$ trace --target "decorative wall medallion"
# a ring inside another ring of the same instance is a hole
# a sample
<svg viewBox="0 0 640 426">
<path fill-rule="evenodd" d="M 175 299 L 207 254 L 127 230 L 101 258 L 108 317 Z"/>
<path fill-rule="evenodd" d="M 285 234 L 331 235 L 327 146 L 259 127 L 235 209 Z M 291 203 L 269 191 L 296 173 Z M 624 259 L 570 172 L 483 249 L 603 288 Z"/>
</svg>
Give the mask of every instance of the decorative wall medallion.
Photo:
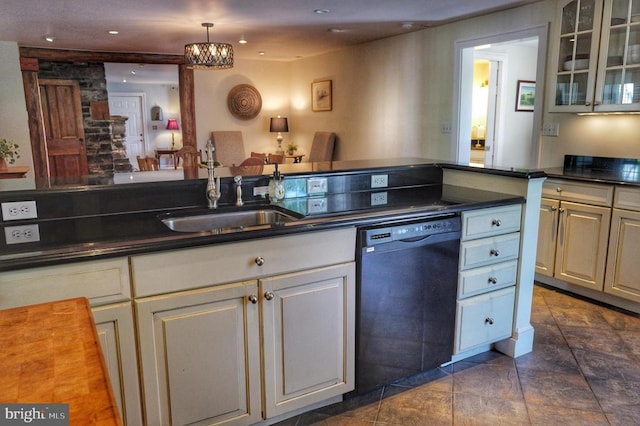
<svg viewBox="0 0 640 426">
<path fill-rule="evenodd" d="M 241 84 L 232 88 L 229 93 L 227 99 L 228 108 L 232 115 L 237 118 L 243 120 L 248 120 L 256 117 L 259 113 L 261 109 L 262 103 L 261 97 L 258 91 L 252 86 L 248 84 Z"/>
</svg>

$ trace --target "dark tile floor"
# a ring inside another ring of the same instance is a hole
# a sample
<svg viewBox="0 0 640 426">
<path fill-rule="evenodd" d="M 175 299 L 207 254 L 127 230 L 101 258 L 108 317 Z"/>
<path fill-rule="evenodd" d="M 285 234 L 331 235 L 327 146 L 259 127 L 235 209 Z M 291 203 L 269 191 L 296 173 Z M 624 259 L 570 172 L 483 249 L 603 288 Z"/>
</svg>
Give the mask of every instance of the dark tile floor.
<svg viewBox="0 0 640 426">
<path fill-rule="evenodd" d="M 535 326 L 534 351 L 515 360 L 496 352 L 482 354 L 446 367 L 433 370 L 400 383 L 286 420 L 280 426 L 321 425 L 464 425 L 640 425 L 640 316 L 621 312 L 546 288 L 535 286 L 531 323 Z"/>
</svg>

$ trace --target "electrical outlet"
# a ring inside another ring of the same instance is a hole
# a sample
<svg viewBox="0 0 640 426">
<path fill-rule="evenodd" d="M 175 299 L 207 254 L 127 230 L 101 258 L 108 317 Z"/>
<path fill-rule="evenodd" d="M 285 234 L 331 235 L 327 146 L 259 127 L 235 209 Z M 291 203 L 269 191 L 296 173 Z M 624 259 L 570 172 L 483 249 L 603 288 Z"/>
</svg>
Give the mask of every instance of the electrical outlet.
<svg viewBox="0 0 640 426">
<path fill-rule="evenodd" d="M 327 178 L 311 178 L 307 180 L 307 194 L 309 195 L 326 193 L 328 190 L 328 182 Z"/>
<path fill-rule="evenodd" d="M 254 187 L 253 190 L 253 196 L 259 196 L 266 197 L 268 194 L 268 186 L 263 186 L 259 187 Z"/>
<path fill-rule="evenodd" d="M 309 214 L 323 213 L 327 212 L 327 198 L 323 197 L 312 197 L 307 200 L 307 210 Z"/>
<path fill-rule="evenodd" d="M 371 175 L 371 188 L 384 188 L 388 186 L 388 175 L 384 174 L 386 175 Z"/>
<path fill-rule="evenodd" d="M 555 122 L 544 122 L 543 125 L 542 132 L 543 136 L 559 137 L 559 123 Z"/>
<path fill-rule="evenodd" d="M 40 241 L 39 228 L 38 224 L 29 224 L 31 225 L 15 226 L 11 226 L 5 227 L 5 236 L 7 245 L 34 242 Z"/>
<path fill-rule="evenodd" d="M 371 206 L 373 206 L 386 205 L 388 201 L 388 197 L 387 192 L 378 192 L 376 193 L 372 193 L 371 196 Z"/>
<path fill-rule="evenodd" d="M 9 202 L 1 203 L 2 215 L 4 221 L 31 219 L 37 218 L 36 201 L 21 201 L 19 202 Z"/>
<path fill-rule="evenodd" d="M 452 132 L 452 123 L 450 122 L 443 122 L 441 126 L 441 133 L 444 134 L 451 134 Z"/>
</svg>

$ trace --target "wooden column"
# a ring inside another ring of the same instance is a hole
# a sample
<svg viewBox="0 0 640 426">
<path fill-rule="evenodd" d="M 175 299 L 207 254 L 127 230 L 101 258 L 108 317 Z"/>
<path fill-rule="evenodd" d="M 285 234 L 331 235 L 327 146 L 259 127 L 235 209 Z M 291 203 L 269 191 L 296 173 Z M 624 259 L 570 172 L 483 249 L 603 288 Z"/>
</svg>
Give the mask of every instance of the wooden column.
<svg viewBox="0 0 640 426">
<path fill-rule="evenodd" d="M 48 156 L 46 150 L 45 135 L 42 120 L 42 113 L 39 94 L 38 77 L 38 59 L 21 57 L 20 62 L 23 80 L 26 106 L 28 114 L 28 123 L 30 135 L 34 174 L 37 188 L 50 187 Z"/>
</svg>

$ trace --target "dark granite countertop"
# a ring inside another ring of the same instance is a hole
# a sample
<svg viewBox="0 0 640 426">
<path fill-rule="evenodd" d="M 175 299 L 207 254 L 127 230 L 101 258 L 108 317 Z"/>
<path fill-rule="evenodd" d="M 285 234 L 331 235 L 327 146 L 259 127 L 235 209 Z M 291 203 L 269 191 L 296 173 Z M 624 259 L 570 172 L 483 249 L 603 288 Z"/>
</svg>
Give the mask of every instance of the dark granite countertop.
<svg viewBox="0 0 640 426">
<path fill-rule="evenodd" d="M 464 210 L 524 202 L 522 197 L 442 185 L 443 169 L 452 169 L 527 179 L 545 177 L 541 170 L 485 168 L 420 159 L 390 159 L 333 162 L 327 171 L 314 163 L 311 171 L 291 168 L 286 176 L 290 180 L 321 176 L 328 177 L 329 191 L 322 197 L 325 208 L 321 213 L 309 213 L 308 202 L 314 196 L 288 197 L 280 204 L 284 208 L 298 212 L 302 219 L 276 226 L 263 226 L 241 231 L 233 230 L 186 233 L 171 231 L 159 220 L 158 215 L 169 212 L 185 212 L 204 208 L 206 179 L 202 179 L 46 190 L 0 192 L 0 201 L 38 200 L 38 220 L 0 223 L 0 228 L 37 222 L 41 241 L 30 243 L 0 246 L 0 271 L 3 271 L 199 246 L 351 226 L 363 226 L 394 220 L 409 220 L 459 212 Z M 232 206 L 235 200 L 235 189 L 232 178 L 223 178 L 221 208 Z M 389 188 L 372 189 L 370 175 L 376 173 L 389 174 Z M 268 183 L 267 176 L 247 176 L 245 192 L 249 195 L 254 188 Z M 372 192 L 385 192 L 385 203 L 372 203 Z M 269 202 L 256 194 L 244 202 L 248 205 Z"/>
<path fill-rule="evenodd" d="M 437 215 L 456 213 L 467 209 L 496 206 L 524 202 L 523 197 L 443 185 L 434 192 L 414 189 L 390 190 L 387 204 L 380 206 L 370 206 L 370 193 L 360 193 L 348 195 L 337 193 L 335 203 L 346 207 L 341 211 L 334 211 L 323 214 L 309 214 L 298 220 L 273 227 L 267 225 L 244 231 L 231 230 L 184 233 L 171 231 L 157 217 L 165 211 L 150 211 L 39 221 L 41 242 L 15 248 L 13 252 L 0 255 L 0 271 L 4 271 L 102 258 L 114 257 L 268 237 L 330 229 L 338 227 L 369 225 L 386 221 L 421 219 Z M 296 209 L 295 203 L 283 203 L 289 209 Z M 186 208 L 183 212 L 192 212 L 194 208 Z M 221 206 L 221 210 L 230 208 Z"/>
<path fill-rule="evenodd" d="M 599 183 L 612 184 L 618 184 L 640 186 L 640 162 L 635 159 L 566 155 L 564 161 L 563 167 L 546 168 L 542 170 L 551 178 L 559 178 Z"/>
</svg>

